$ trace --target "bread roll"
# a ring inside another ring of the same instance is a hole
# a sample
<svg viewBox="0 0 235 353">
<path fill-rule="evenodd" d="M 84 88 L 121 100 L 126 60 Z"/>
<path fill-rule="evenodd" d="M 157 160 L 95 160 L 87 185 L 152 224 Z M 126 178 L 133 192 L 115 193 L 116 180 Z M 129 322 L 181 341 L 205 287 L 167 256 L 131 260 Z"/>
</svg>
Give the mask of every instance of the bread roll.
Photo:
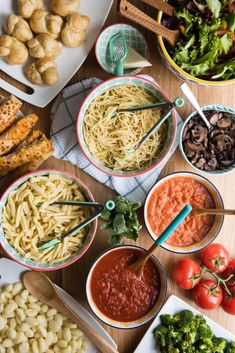
<svg viewBox="0 0 235 353">
<path fill-rule="evenodd" d="M 49 15 L 47 11 L 41 10 L 35 10 L 32 15 L 30 19 L 30 26 L 32 30 L 36 33 L 40 34 L 41 33 L 47 33 L 51 35 L 55 39 L 59 37 L 63 23 L 63 19 L 60 16 L 56 15 Z"/>
<path fill-rule="evenodd" d="M 25 45 L 17 39 L 8 35 L 1 35 L 0 38 L 0 57 L 4 57 L 3 58 L 8 64 L 12 65 L 16 65 L 23 64 L 27 61 L 28 57 L 28 51 Z"/>
<path fill-rule="evenodd" d="M 65 25 L 61 32 L 61 37 L 63 44 L 69 47 L 73 48 L 77 47 L 83 43 L 85 39 L 86 31 L 90 23 L 90 19 L 86 16 L 80 15 L 79 14 L 74 12 L 68 16 L 67 16 Z"/>
<path fill-rule="evenodd" d="M 33 38 L 27 42 L 28 47 L 30 56 L 34 57 L 35 58 L 42 58 L 46 57 L 51 58 L 55 58 L 60 54 L 62 45 L 61 43 L 57 41 L 48 34 L 46 33 L 42 33 Z"/>
<path fill-rule="evenodd" d="M 58 79 L 58 76 L 57 67 L 55 63 L 52 59 L 48 58 L 42 58 L 33 63 L 28 65 L 25 70 L 25 73 L 28 79 L 33 83 L 40 85 L 52 85 L 56 83 Z"/>
<path fill-rule="evenodd" d="M 52 0 L 51 3 L 51 8 L 54 13 L 60 16 L 65 17 L 73 12 L 75 12 L 78 10 L 80 2 L 80 0 Z"/>
<path fill-rule="evenodd" d="M 20 15 L 24 18 L 29 19 L 32 15 L 35 9 L 41 9 L 43 6 L 43 0 L 18 0 L 18 10 Z"/>
<path fill-rule="evenodd" d="M 33 34 L 28 24 L 22 17 L 11 14 L 13 15 L 9 15 L 7 19 L 5 29 L 7 34 L 11 35 L 17 39 L 22 42 L 25 42 L 33 38 Z"/>
</svg>

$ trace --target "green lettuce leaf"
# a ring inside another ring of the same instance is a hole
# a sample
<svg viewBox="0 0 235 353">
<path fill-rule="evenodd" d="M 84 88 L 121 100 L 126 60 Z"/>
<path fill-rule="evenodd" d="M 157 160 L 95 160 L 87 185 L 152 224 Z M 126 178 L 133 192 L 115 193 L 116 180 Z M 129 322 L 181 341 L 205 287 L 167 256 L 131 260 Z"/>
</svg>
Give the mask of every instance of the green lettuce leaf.
<svg viewBox="0 0 235 353">
<path fill-rule="evenodd" d="M 215 18 L 218 18 L 220 14 L 221 6 L 221 2 L 218 0 L 206 0 L 206 2 L 209 8 L 213 14 Z"/>
<path fill-rule="evenodd" d="M 233 42 L 230 34 L 228 33 L 225 34 L 220 38 L 221 46 L 222 49 L 225 54 L 227 54 L 231 48 L 233 44 Z"/>
<path fill-rule="evenodd" d="M 233 62 L 229 62 L 218 65 L 216 69 L 215 74 L 213 77 L 212 75 L 212 79 L 220 79 L 227 80 L 231 77 L 234 77 L 235 75 L 235 61 L 231 61 Z"/>
<path fill-rule="evenodd" d="M 235 11 L 233 11 L 233 12 L 229 14 L 228 27 L 232 32 L 235 32 Z"/>
</svg>

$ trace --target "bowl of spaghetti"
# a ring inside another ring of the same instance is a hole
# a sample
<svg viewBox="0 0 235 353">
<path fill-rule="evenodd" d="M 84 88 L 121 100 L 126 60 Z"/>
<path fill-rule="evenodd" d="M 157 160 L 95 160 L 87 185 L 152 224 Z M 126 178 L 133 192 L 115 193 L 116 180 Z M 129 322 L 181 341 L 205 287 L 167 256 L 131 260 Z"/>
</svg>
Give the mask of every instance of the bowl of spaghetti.
<svg viewBox="0 0 235 353">
<path fill-rule="evenodd" d="M 160 118 L 163 113 L 160 109 L 156 109 L 128 112 L 116 113 L 117 110 L 128 108 L 141 105 L 147 105 L 153 103 L 169 101 L 168 97 L 158 84 L 141 77 L 135 76 L 122 76 L 105 81 L 91 91 L 84 101 L 79 112 L 77 122 L 77 135 L 80 146 L 87 159 L 97 168 L 105 173 L 113 176 L 126 177 L 131 177 L 146 173 L 161 163 L 165 160 L 173 145 L 175 140 L 177 127 L 176 116 L 175 112 L 173 111 L 167 121 L 162 124 L 158 130 L 137 149 L 133 153 L 133 148 L 156 123 Z"/>
<path fill-rule="evenodd" d="M 91 206 L 65 205 L 58 205 L 53 202 L 64 200 L 89 201 L 94 202 L 94 198 L 89 190 L 81 180 L 67 172 L 48 169 L 29 173 L 21 177 L 8 187 L 2 195 L 0 199 L 0 244 L 9 257 L 24 266 L 34 270 L 49 271 L 64 268 L 82 257 L 92 243 L 97 227 L 97 220 L 79 231 L 73 233 L 65 238 L 58 245 L 42 250 L 37 249 L 40 245 L 52 239 L 59 237 L 75 227 L 86 219 L 91 215 L 92 211 Z"/>
</svg>

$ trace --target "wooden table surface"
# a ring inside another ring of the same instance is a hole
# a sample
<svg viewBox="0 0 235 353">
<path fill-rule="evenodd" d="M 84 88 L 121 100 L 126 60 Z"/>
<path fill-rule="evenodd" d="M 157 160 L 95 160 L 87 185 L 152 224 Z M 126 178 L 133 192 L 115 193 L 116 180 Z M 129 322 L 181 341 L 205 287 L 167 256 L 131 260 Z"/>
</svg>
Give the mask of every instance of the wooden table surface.
<svg viewBox="0 0 235 353">
<path fill-rule="evenodd" d="M 92 261 L 105 249 L 111 247 L 107 242 L 107 234 L 103 231 L 98 230 L 93 243 L 84 256 L 76 263 L 64 269 L 49 274 L 53 281 L 62 287 L 83 305 L 87 307 L 85 296 L 85 283 L 87 274 Z M 157 50 L 156 39 L 152 33 L 140 28 L 141 32 L 146 36 L 149 45 L 150 53 L 149 61 L 153 64 L 151 68 L 146 69 L 142 72 L 152 75 L 166 92 L 173 98 L 181 94 L 178 86 L 183 82 L 175 76 L 165 67 L 160 58 Z M 51 157 L 43 166 L 68 171 L 76 175 L 83 180 L 91 190 L 97 201 L 101 202 L 112 197 L 116 193 L 99 183 L 83 172 L 74 166 L 66 162 Z M 235 86 L 231 86 L 215 88 L 190 85 L 196 95 L 201 105 L 216 103 L 234 106 Z M 116 342 L 120 353 L 132 353 L 148 328 L 148 324 L 138 329 L 124 331 L 104 326 Z M 171 275 L 173 263 L 180 258 L 180 255 L 174 255 L 161 249 L 156 254 L 168 273 L 168 296 L 173 293 L 177 295 L 194 306 L 190 293 L 179 289 L 173 284 Z M 231 173 L 224 176 L 214 177 L 208 177 L 219 190 L 223 198 L 224 202 L 226 208 L 235 208 L 234 192 L 235 188 L 235 174 Z M 106 79 L 109 77 L 98 65 L 96 61 L 93 47 L 92 51 L 83 65 L 68 84 L 74 83 L 80 80 L 94 76 Z M 227 216 L 221 231 L 216 241 L 223 243 L 231 251 L 231 256 L 235 257 L 235 235 L 234 231 L 235 223 L 234 218 Z M 25 114 L 34 112 L 40 116 L 40 121 L 37 126 L 41 129 L 49 136 L 50 120 L 50 111 L 52 103 L 42 110 L 24 102 L 22 110 Z M 207 315 L 235 335 L 235 317 L 227 314 L 220 307 L 218 310 L 208 311 L 202 311 Z M 177 171 L 193 171 L 184 161 L 178 149 L 177 150 L 162 171 L 162 175 Z M 117 1 L 115 0 L 111 11 L 104 26 L 117 22 L 128 22 L 117 13 Z M 136 244 L 148 249 L 152 243 L 144 226 Z M 191 113 L 192 109 L 187 103 L 181 112 L 181 116 L 185 118 Z M 7 95 L 7 93 L 0 89 L 0 94 Z M 0 72 L 2 78 L 7 78 L 4 74 Z"/>
</svg>

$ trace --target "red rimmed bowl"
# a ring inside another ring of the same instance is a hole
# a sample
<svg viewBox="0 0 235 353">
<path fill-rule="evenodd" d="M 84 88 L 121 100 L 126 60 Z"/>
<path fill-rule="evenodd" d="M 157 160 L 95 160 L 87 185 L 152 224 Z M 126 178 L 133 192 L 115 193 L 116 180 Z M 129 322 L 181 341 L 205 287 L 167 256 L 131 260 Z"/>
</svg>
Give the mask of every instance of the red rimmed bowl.
<svg viewBox="0 0 235 353">
<path fill-rule="evenodd" d="M 155 100 L 160 102 L 165 101 L 169 101 L 169 98 L 159 85 L 147 79 L 137 76 L 122 76 L 105 81 L 91 91 L 84 101 L 78 114 L 77 125 L 77 135 L 79 144 L 86 158 L 99 170 L 111 176 L 128 177 L 134 177 L 145 173 L 156 167 L 165 161 L 173 146 L 176 137 L 177 125 L 176 113 L 173 111 L 167 121 L 167 134 L 164 145 L 159 153 L 158 153 L 150 166 L 142 168 L 138 170 L 128 171 L 118 170 L 114 170 L 103 165 L 100 161 L 96 160 L 89 150 L 86 144 L 83 132 L 83 125 L 86 112 L 89 106 L 93 100 L 104 92 L 112 88 L 123 85 L 135 85 L 144 89 L 157 98 Z"/>
<path fill-rule="evenodd" d="M 37 262 L 23 257 L 11 246 L 7 240 L 4 235 L 4 231 L 2 225 L 2 217 L 3 207 L 6 205 L 9 193 L 14 190 L 15 190 L 29 179 L 34 176 L 45 176 L 52 173 L 56 174 L 73 181 L 77 183 L 87 200 L 94 202 L 94 198 L 92 194 L 88 188 L 80 179 L 73 175 L 67 172 L 53 169 L 45 169 L 36 171 L 26 174 L 18 179 L 9 186 L 4 192 L 1 196 L 0 201 L 0 243 L 3 249 L 10 258 L 20 264 L 24 266 L 33 270 L 48 271 L 57 270 L 68 266 L 74 262 L 78 260 L 83 256 L 90 246 L 94 238 L 97 229 L 97 225 L 98 221 L 96 220 L 90 225 L 90 229 L 83 243 L 81 248 L 75 253 L 68 258 L 64 260 L 53 263 L 53 264 Z"/>
<path fill-rule="evenodd" d="M 139 327 L 150 321 L 157 313 L 165 301 L 167 293 L 167 276 L 165 271 L 160 262 L 153 256 L 149 259 L 144 269 L 144 275 L 145 279 L 149 277 L 149 281 L 151 282 L 152 290 L 156 289 L 156 295 L 152 301 L 148 309 L 144 310 L 143 306 L 136 312 L 137 307 L 150 302 L 142 291 L 139 282 L 143 280 L 138 275 L 131 273 L 131 277 L 128 277 L 130 272 L 123 274 L 123 268 L 125 268 L 131 263 L 140 257 L 146 250 L 140 247 L 132 245 L 120 245 L 107 250 L 97 257 L 91 267 L 87 277 L 86 288 L 87 301 L 94 314 L 104 323 L 112 327 L 123 329 L 131 329 Z M 116 288 L 113 281 L 117 275 L 116 270 L 119 269 L 120 280 L 116 278 Z M 96 299 L 96 295 L 99 291 L 99 303 Z M 108 314 L 110 306 L 114 312 Z M 136 292 L 129 300 L 132 291 Z M 103 304 L 101 310 L 101 303 L 103 299 Z M 132 318 L 133 312 L 136 317 Z M 110 261 L 110 256 L 112 257 L 113 261 Z M 117 261 L 121 262 L 117 266 Z M 148 289 L 148 293 L 153 293 Z M 141 311 L 144 314 L 141 317 Z M 104 282 L 106 277 L 107 283 Z M 134 281 L 137 281 L 135 285 Z"/>
<path fill-rule="evenodd" d="M 154 201 L 152 197 L 157 189 L 162 186 L 165 182 L 175 179 L 175 186 L 179 177 L 194 180 L 203 186 L 209 193 L 213 201 L 213 208 L 224 208 L 223 200 L 218 190 L 209 180 L 202 176 L 191 172 L 176 172 L 165 176 L 159 180 L 157 182 L 150 191 L 146 199 L 144 209 L 144 218 L 147 229 L 151 238 L 155 241 L 160 234 L 156 234 L 155 227 L 151 224 L 149 215 L 153 216 L 153 212 L 151 212 L 151 206 L 160 200 Z M 211 226 L 207 225 L 207 230 L 205 235 L 200 240 L 189 245 L 182 245 L 182 246 L 171 244 L 167 241 L 162 245 L 163 248 L 171 252 L 181 254 L 186 254 L 196 252 L 201 250 L 215 240 L 221 229 L 223 224 L 224 216 L 218 215 L 211 221 Z M 181 207 L 181 202 L 184 197 L 185 199 L 185 204 L 190 203 L 185 195 L 180 197 L 178 191 L 176 195 L 173 190 L 161 191 L 161 197 L 166 200 L 166 196 L 171 200 L 175 199 L 174 207 Z M 170 206 L 168 208 L 162 211 L 162 221 L 170 214 L 172 218 L 173 218 Z M 201 196 L 196 192 L 192 196 L 196 199 L 196 203 L 199 204 L 198 198 Z M 189 232 L 189 227 L 195 227 L 196 219 L 193 226 L 192 223 L 188 223 L 188 234 Z M 190 222 L 189 215 L 184 222 Z M 190 192 L 187 186 L 186 190 L 188 194 Z M 164 201 L 168 205 L 167 201 L 161 200 L 162 205 Z M 161 212 L 160 207 L 158 209 L 158 214 Z M 179 210 L 176 210 L 176 215 L 177 213 Z M 168 225 L 170 222 L 168 219 Z M 203 222 L 205 221 L 203 217 Z"/>
</svg>

